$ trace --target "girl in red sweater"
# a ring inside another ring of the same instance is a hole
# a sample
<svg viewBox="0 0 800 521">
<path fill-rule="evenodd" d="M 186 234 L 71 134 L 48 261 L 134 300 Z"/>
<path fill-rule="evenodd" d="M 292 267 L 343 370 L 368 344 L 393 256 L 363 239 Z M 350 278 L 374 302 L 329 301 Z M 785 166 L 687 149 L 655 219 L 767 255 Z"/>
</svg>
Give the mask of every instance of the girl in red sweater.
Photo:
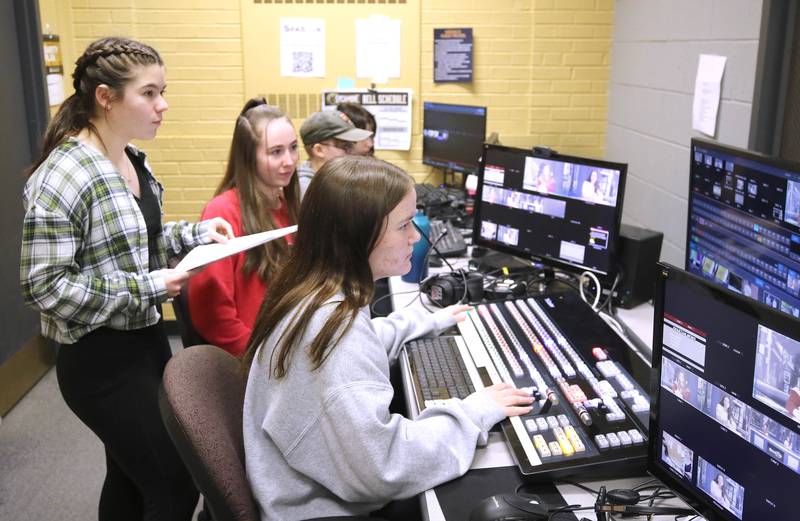
<svg viewBox="0 0 800 521">
<path fill-rule="evenodd" d="M 267 104 L 263 98 L 253 98 L 246 103 L 236 123 L 225 176 L 202 214 L 203 219 L 221 216 L 231 224 L 235 237 L 295 225 L 299 206 L 299 186 L 295 170 L 298 160 L 298 143 L 295 128 L 287 116 L 278 108 Z M 193 326 L 205 340 L 239 357 L 244 352 L 270 279 L 287 255 L 294 238 L 288 236 L 213 263 L 189 281 L 189 310 Z"/>
</svg>

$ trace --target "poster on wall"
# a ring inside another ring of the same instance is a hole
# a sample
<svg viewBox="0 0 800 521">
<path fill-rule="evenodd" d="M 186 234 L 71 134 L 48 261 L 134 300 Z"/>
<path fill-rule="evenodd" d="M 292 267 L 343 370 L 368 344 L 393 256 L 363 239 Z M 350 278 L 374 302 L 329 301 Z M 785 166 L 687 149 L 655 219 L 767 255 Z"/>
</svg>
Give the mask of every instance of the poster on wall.
<svg viewBox="0 0 800 521">
<path fill-rule="evenodd" d="M 375 150 L 409 150 L 411 145 L 412 107 L 412 89 L 349 89 L 345 90 L 324 90 L 322 94 L 322 110 L 334 110 L 337 104 L 345 102 L 358 103 L 375 116 L 377 127 L 374 143 Z"/>
<path fill-rule="evenodd" d="M 43 49 L 49 104 L 51 106 L 55 106 L 61 104 L 65 98 L 63 86 L 63 67 L 60 46 L 60 39 L 58 35 L 52 34 L 43 34 Z"/>
<path fill-rule="evenodd" d="M 320 18 L 293 18 L 281 17 L 280 22 L 280 42 L 281 76 L 288 77 L 325 77 L 325 20 Z"/>
<path fill-rule="evenodd" d="M 382 15 L 373 15 L 367 18 L 355 20 L 356 30 L 356 77 L 371 79 L 373 83 L 386 83 L 389 78 L 400 78 L 401 19 L 392 19 Z"/>
<path fill-rule="evenodd" d="M 434 29 L 434 83 L 467 83 L 473 80 L 473 35 L 472 28 L 457 28 L 455 29 Z"/>
</svg>

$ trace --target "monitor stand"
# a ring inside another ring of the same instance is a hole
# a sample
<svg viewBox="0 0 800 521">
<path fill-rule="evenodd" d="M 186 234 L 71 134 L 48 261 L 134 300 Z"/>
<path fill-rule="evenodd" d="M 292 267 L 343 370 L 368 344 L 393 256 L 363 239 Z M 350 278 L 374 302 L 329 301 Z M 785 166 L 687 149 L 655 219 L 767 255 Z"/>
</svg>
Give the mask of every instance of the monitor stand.
<svg viewBox="0 0 800 521">
<path fill-rule="evenodd" d="M 493 272 L 496 274 L 501 272 L 502 268 L 507 268 L 510 273 L 519 273 L 533 269 L 533 267 L 529 261 L 525 261 L 512 255 L 494 251 L 488 251 L 484 256 L 474 259 L 479 271 L 486 273 Z"/>
</svg>

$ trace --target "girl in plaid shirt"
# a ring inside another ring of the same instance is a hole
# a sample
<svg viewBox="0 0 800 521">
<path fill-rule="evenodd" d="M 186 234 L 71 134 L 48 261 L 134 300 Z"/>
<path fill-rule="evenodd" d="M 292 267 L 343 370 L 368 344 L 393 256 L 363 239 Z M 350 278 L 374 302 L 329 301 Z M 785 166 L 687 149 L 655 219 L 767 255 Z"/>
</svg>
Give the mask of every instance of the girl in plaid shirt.
<svg viewBox="0 0 800 521">
<path fill-rule="evenodd" d="M 24 300 L 41 311 L 42 334 L 60 343 L 57 360 L 58 383 L 67 405 L 105 444 L 107 473 L 100 499 L 99 520 L 190 520 L 197 502 L 197 492 L 161 421 L 157 401 L 158 387 L 170 350 L 160 314 L 160 303 L 178 294 L 191 273 L 167 268 L 167 261 L 200 244 L 232 238 L 231 226 L 221 218 L 198 223 L 161 223 L 162 186 L 153 176 L 144 154 L 128 143 L 133 139 L 154 139 L 166 110 L 164 64 L 158 53 L 150 46 L 125 38 L 106 38 L 93 42 L 77 61 L 73 77 L 74 94 L 66 99 L 46 131 L 42 156 L 32 167 L 23 195 L 25 210 L 21 256 L 21 283 Z"/>
</svg>

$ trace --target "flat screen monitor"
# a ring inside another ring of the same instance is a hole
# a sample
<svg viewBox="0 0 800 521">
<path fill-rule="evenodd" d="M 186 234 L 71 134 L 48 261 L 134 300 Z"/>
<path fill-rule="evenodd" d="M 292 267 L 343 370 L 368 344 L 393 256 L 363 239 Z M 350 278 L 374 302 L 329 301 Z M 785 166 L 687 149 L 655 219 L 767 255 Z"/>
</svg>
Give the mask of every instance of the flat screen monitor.
<svg viewBox="0 0 800 521">
<path fill-rule="evenodd" d="M 627 165 L 579 157 L 556 154 L 545 155 L 529 150 L 486 144 L 483 150 L 474 214 L 473 244 L 527 259 L 531 259 L 574 271 L 589 270 L 604 277 L 612 273 L 615 247 L 618 240 Z"/>
<path fill-rule="evenodd" d="M 761 303 L 730 291 L 707 279 L 667 265 L 659 265 L 656 288 L 653 354 L 652 400 L 649 435 L 648 470 L 685 499 L 708 520 L 751 521 L 798 519 L 797 495 L 800 486 L 800 321 Z"/>
<path fill-rule="evenodd" d="M 796 317 L 800 317 L 800 165 L 735 148 L 693 138 L 691 145 L 687 240 L 685 266 L 688 271 Z"/>
<path fill-rule="evenodd" d="M 479 160 L 486 133 L 486 107 L 425 102 L 423 117 L 423 163 L 429 165 L 464 173 L 477 173 L 479 168 Z"/>
</svg>

